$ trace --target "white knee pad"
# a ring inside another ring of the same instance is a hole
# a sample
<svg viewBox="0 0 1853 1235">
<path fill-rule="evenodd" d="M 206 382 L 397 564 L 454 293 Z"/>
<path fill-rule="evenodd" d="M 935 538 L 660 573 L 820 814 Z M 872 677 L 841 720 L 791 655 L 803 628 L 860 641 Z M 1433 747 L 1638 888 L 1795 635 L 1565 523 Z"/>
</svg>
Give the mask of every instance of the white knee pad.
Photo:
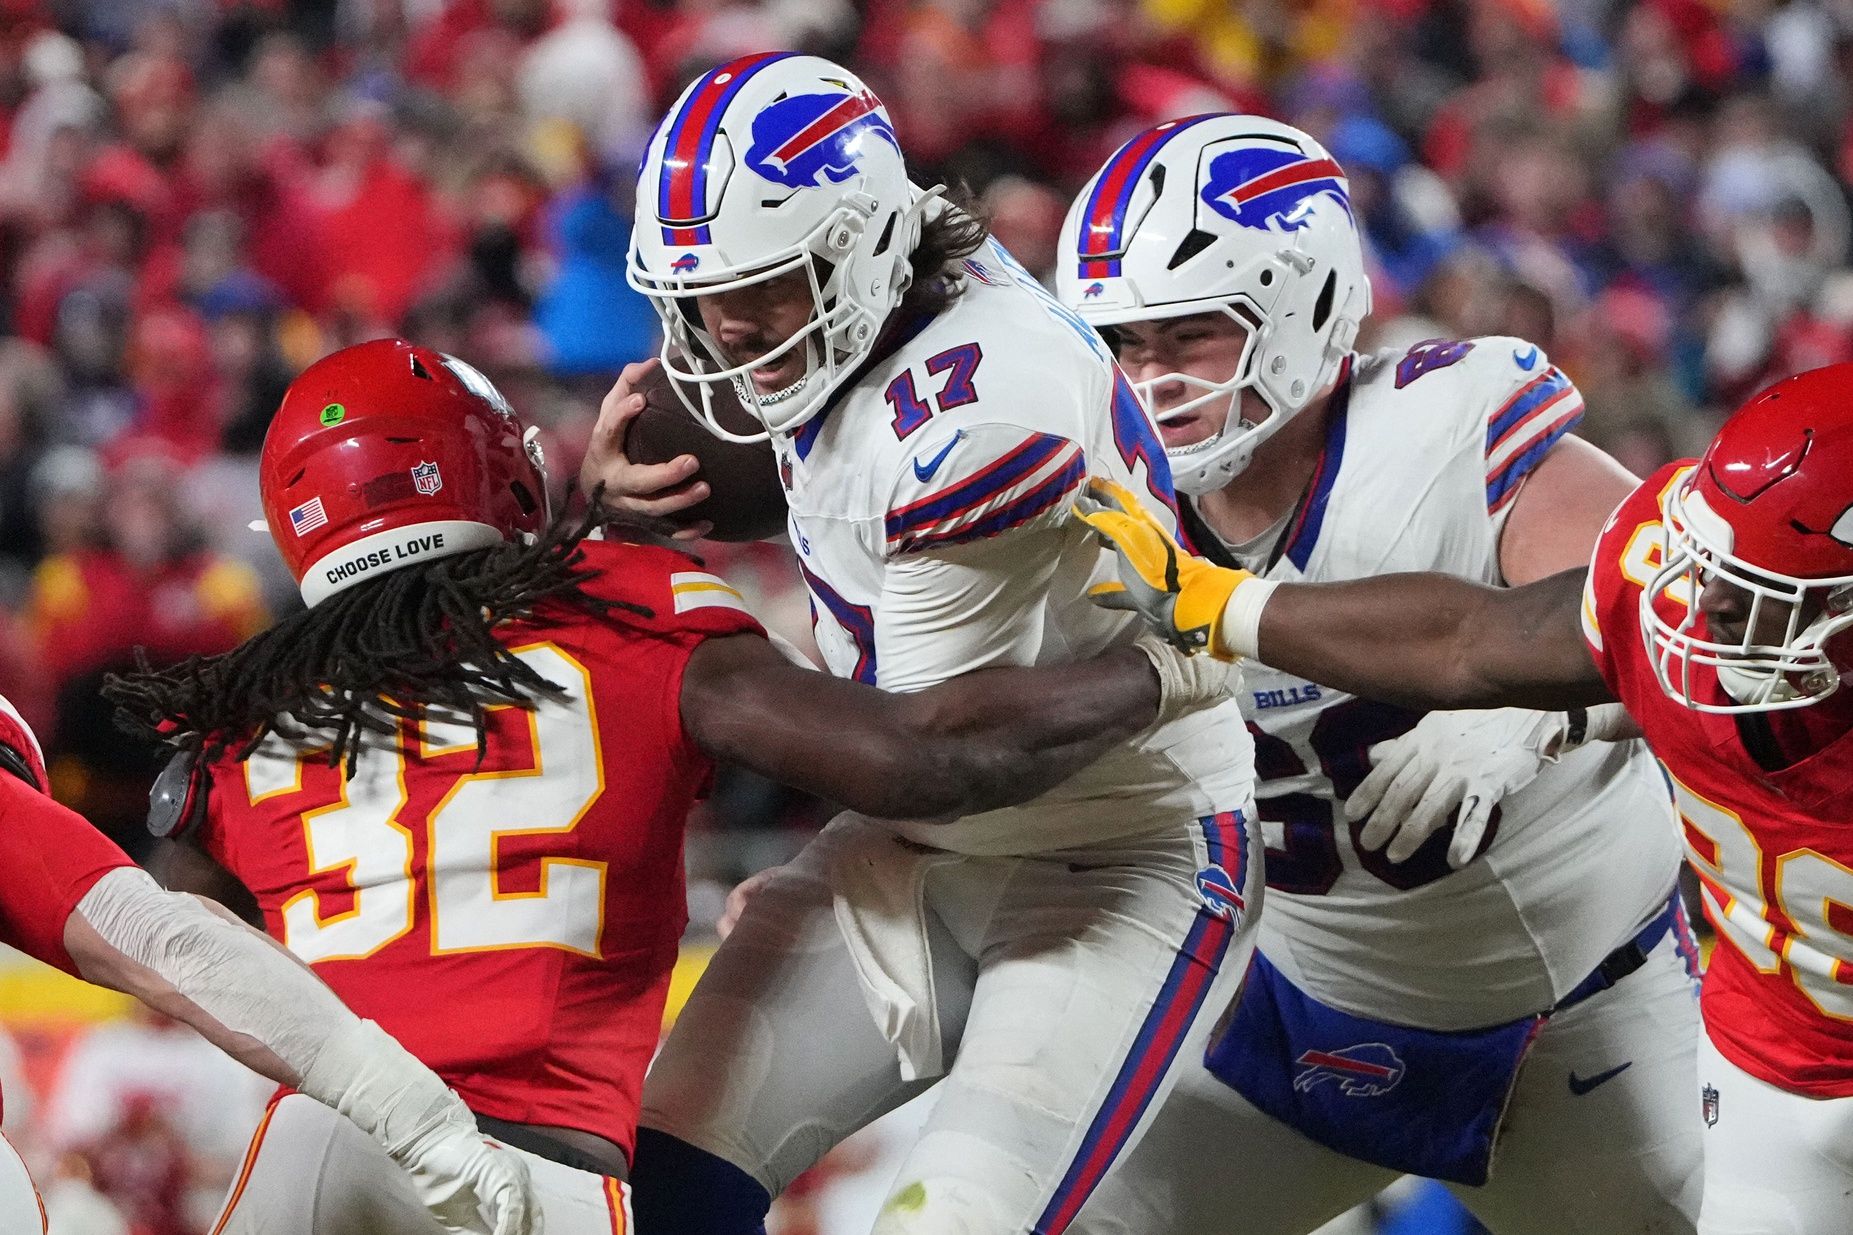
<svg viewBox="0 0 1853 1235">
<path fill-rule="evenodd" d="M 1042 1189 L 1036 1170 L 1001 1150 L 996 1142 L 958 1131 L 930 1130 L 914 1147 L 873 1228 L 872 1235 L 990 1235 L 1019 1227 L 1026 1209 L 1038 1202 L 1034 1194 Z"/>
</svg>

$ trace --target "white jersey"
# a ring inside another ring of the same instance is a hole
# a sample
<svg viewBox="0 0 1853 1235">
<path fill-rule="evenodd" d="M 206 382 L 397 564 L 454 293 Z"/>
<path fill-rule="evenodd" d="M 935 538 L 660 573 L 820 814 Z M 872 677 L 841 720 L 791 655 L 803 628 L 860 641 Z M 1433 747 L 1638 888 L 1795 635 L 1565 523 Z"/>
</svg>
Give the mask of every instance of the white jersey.
<svg viewBox="0 0 1853 1235">
<path fill-rule="evenodd" d="M 774 438 L 789 503 L 789 531 L 812 602 L 817 643 L 831 672 L 892 690 L 912 691 L 985 666 L 1061 664 L 1091 656 L 1137 637 L 1136 622 L 1088 601 L 1087 586 L 1111 576 L 1111 561 L 1069 509 L 1085 476 L 1103 474 L 1169 504 L 1169 472 L 1156 431 L 1095 333 L 1054 301 L 994 243 L 971 260 L 964 293 L 937 316 L 895 321 L 862 372 L 796 433 Z M 1246 805 L 1252 786 L 1252 748 L 1234 700 L 1148 732 L 1032 803 L 944 824 L 896 823 L 896 830 L 919 843 L 970 854 L 1035 853 L 1122 838 Z"/>
<path fill-rule="evenodd" d="M 1258 945 L 1297 985 L 1321 1000 L 1355 1014 L 1428 1028 L 1463 1029 L 1504 1021 L 1552 1007 L 1665 903 L 1680 857 L 1665 781 L 1642 743 L 1592 744 L 1547 767 L 1530 786 L 1504 799 L 1481 856 L 1456 872 L 1446 862 L 1449 828 L 1400 866 L 1359 847 L 1341 804 L 1369 770 L 1368 748 L 1411 729 L 1419 713 L 1350 695 L 1252 663 L 1245 696 L 1257 740 L 1258 806 L 1268 844 L 1268 904 Z M 1281 535 L 1265 577 L 1288 581 L 1336 581 L 1404 571 L 1439 571 L 1501 585 L 1497 538 L 1521 481 L 1581 416 L 1582 399 L 1568 379 L 1527 342 L 1495 337 L 1419 344 L 1407 353 L 1357 357 L 1333 398 L 1330 428 L 1307 495 Z"/>
</svg>

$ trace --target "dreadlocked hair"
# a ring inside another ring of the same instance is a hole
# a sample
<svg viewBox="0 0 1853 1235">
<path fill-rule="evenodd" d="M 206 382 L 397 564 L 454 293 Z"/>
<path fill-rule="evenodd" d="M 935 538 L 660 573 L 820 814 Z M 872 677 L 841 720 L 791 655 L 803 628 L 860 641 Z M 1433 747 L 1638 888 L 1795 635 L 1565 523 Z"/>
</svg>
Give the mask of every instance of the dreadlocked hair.
<svg viewBox="0 0 1853 1235">
<path fill-rule="evenodd" d="M 536 672 L 494 637 L 498 625 L 527 617 L 544 601 L 565 601 L 601 618 L 619 609 L 651 617 L 643 606 L 591 597 L 582 586 L 595 572 L 583 567 L 582 540 L 601 519 L 596 500 L 585 518 L 556 520 L 533 544 L 507 543 L 407 567 L 349 588 L 259 634 L 233 651 L 154 670 L 138 652 L 139 672 L 106 678 L 103 694 L 115 704 L 120 727 L 196 753 L 203 762 L 248 756 L 272 731 L 291 740 L 326 735 L 330 767 L 345 763 L 349 777 L 365 733 L 395 735 L 400 721 L 431 709 L 469 717 L 476 734 L 479 763 L 486 751 L 488 708 L 564 694 L 564 688 Z"/>
</svg>

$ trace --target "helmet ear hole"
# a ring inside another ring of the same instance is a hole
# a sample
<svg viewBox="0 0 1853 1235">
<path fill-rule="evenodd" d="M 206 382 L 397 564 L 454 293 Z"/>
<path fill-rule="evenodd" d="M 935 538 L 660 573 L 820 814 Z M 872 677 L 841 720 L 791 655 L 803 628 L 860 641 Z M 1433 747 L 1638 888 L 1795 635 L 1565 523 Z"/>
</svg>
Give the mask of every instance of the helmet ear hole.
<svg viewBox="0 0 1853 1235">
<path fill-rule="evenodd" d="M 1336 271 L 1328 270 L 1327 276 L 1315 303 L 1312 319 L 1312 329 L 1316 332 L 1322 329 L 1331 316 L 1336 288 Z"/>
<path fill-rule="evenodd" d="M 894 233 L 900 216 L 898 212 L 890 214 L 873 252 L 873 256 L 880 256 L 886 252 L 891 245 Z"/>
<path fill-rule="evenodd" d="M 1174 270 L 1214 243 L 1216 238 L 1212 233 L 1200 228 L 1196 228 L 1189 232 L 1180 243 L 1167 264 L 1167 270 Z M 1264 274 L 1264 282 L 1268 281 L 1268 277 Z"/>
<path fill-rule="evenodd" d="M 433 376 L 415 354 L 410 357 L 410 368 L 414 376 L 429 381 L 436 381 Z"/>
<path fill-rule="evenodd" d="M 525 483 L 517 480 L 510 483 L 511 492 L 524 515 L 532 515 L 540 509 L 539 504 L 534 495 Z"/>
</svg>

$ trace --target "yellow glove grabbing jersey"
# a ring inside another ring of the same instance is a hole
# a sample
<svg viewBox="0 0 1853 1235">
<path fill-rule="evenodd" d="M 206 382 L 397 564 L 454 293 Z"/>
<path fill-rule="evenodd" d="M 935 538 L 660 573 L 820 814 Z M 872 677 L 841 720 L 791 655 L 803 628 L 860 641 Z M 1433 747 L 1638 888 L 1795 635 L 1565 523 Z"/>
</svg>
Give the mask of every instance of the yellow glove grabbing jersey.
<svg viewBox="0 0 1853 1235">
<path fill-rule="evenodd" d="M 1088 596 L 1103 607 L 1137 612 L 1158 635 L 1185 652 L 1206 651 L 1221 660 L 1237 659 L 1221 635 L 1224 612 L 1237 588 L 1255 576 L 1245 570 L 1223 568 L 1190 555 L 1129 489 L 1109 478 L 1090 478 L 1076 504 L 1076 516 L 1095 530 L 1118 558 L 1119 582 L 1104 582 L 1089 589 Z"/>
</svg>

